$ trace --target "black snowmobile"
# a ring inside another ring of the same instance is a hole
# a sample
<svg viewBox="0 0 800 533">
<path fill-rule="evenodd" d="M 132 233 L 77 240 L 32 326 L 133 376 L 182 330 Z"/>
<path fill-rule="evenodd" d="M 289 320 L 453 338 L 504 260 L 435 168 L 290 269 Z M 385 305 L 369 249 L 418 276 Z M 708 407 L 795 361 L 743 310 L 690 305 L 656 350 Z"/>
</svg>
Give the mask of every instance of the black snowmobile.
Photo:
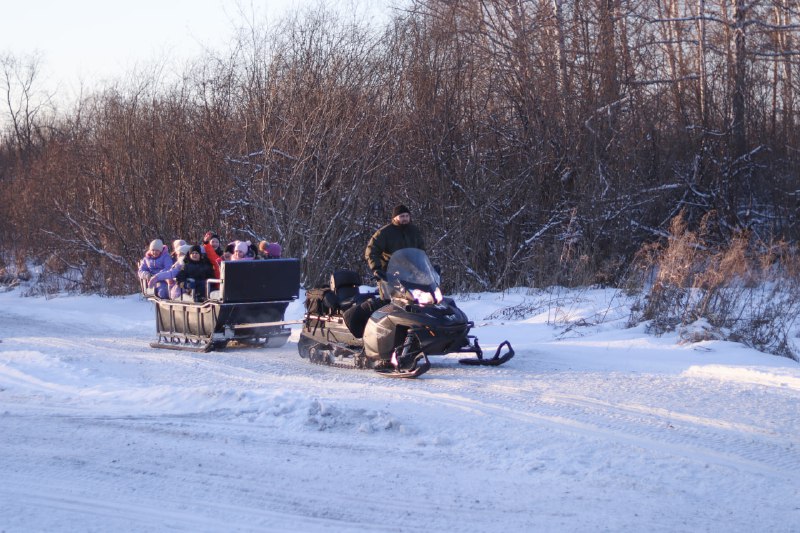
<svg viewBox="0 0 800 533">
<path fill-rule="evenodd" d="M 515 355 L 509 341 L 502 342 L 492 358 L 485 358 L 476 337 L 468 334 L 474 325 L 450 298 L 443 298 L 439 286 L 440 277 L 423 250 L 408 248 L 395 252 L 390 259 L 385 280 L 378 280 L 378 292 L 361 293 L 359 289 L 361 279 L 357 273 L 349 270 L 338 270 L 331 275 L 330 288 L 310 289 L 306 294 L 306 311 L 298 344 L 299 355 L 313 363 L 350 368 L 371 369 L 386 377 L 415 378 L 425 373 L 430 367 L 429 356 L 456 353 L 474 353 L 476 357 L 459 360 L 464 365 L 502 365 Z"/>
</svg>

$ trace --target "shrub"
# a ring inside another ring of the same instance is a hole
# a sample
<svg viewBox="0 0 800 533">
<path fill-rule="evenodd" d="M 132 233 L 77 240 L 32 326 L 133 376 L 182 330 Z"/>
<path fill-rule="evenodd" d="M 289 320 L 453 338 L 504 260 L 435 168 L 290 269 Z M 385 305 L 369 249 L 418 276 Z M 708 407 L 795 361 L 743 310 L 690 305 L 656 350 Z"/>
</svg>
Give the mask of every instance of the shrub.
<svg viewBox="0 0 800 533">
<path fill-rule="evenodd" d="M 718 244 L 710 241 L 705 230 L 713 213 L 703 220 L 698 231 L 689 231 L 682 213 L 673 219 L 665 242 L 645 245 L 637 255 L 625 285 L 629 291 L 638 290 L 639 297 L 632 307 L 630 325 L 648 322 L 648 331 L 657 334 L 678 330 L 683 339 L 695 341 L 705 338 L 720 338 L 739 342 L 762 351 L 800 360 L 790 340 L 792 328 L 800 306 L 800 291 L 797 247 L 784 242 L 766 243 L 745 232 L 739 232 L 726 243 Z M 691 326 L 699 321 L 707 325 L 705 336 L 697 334 L 697 329 Z"/>
</svg>

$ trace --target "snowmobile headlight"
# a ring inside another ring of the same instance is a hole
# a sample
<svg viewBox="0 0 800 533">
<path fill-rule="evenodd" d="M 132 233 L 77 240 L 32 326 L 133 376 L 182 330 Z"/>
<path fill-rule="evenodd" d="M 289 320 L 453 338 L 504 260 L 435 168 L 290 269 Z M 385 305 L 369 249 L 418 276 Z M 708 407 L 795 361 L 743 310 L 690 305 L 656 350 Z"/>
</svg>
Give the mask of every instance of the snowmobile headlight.
<svg viewBox="0 0 800 533">
<path fill-rule="evenodd" d="M 436 304 L 441 302 L 443 297 L 439 288 L 437 287 L 433 293 L 417 289 L 412 289 L 411 294 L 414 299 L 417 303 L 421 305 Z"/>
</svg>

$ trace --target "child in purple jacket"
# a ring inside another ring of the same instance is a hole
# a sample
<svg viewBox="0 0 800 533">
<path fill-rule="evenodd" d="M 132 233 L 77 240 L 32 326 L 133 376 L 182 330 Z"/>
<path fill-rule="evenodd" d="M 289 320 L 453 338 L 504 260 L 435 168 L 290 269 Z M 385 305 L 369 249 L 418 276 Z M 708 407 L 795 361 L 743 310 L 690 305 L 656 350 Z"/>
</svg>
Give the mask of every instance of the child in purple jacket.
<svg viewBox="0 0 800 533">
<path fill-rule="evenodd" d="M 193 246 L 185 244 L 177 248 L 177 259 L 170 269 L 162 271 L 149 279 L 148 286 L 152 288 L 161 282 L 166 282 L 169 290 L 169 298 L 174 299 L 180 299 L 183 293 L 182 289 L 175 279 L 178 273 L 183 267 L 185 257 Z"/>
<path fill-rule="evenodd" d="M 139 266 L 138 273 L 139 278 L 145 281 L 149 281 L 151 277 L 164 270 L 169 269 L 172 265 L 172 259 L 167 248 L 160 239 L 156 239 L 151 242 L 147 251 Z M 155 294 L 160 298 L 168 298 L 168 290 L 166 282 L 159 282 L 155 288 Z"/>
</svg>

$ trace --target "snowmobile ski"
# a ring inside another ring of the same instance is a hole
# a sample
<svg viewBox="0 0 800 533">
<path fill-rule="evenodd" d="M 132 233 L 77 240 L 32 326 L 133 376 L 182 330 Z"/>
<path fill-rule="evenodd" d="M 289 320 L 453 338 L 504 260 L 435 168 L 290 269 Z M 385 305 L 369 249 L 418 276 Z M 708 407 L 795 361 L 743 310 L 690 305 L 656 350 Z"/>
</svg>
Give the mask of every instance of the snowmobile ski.
<svg viewBox="0 0 800 533">
<path fill-rule="evenodd" d="M 430 368 L 430 362 L 425 364 L 421 365 L 412 370 L 400 370 L 392 369 L 374 370 L 377 374 L 383 377 L 392 378 L 411 379 L 416 378 L 427 372 Z"/>
<path fill-rule="evenodd" d="M 476 358 L 466 358 L 458 360 L 460 364 L 476 366 L 478 365 L 487 366 L 499 366 L 510 360 L 515 354 L 515 353 L 508 340 L 502 342 L 498 347 L 493 357 L 486 359 L 483 356 L 483 352 L 478 343 L 477 338 L 474 340 Z M 501 356 L 501 352 L 504 346 L 508 348 L 508 351 Z"/>
<path fill-rule="evenodd" d="M 427 372 L 431 366 L 429 359 L 423 352 L 415 357 L 412 365 L 406 368 L 394 366 L 383 369 L 375 369 L 375 372 L 383 377 L 394 378 L 416 378 Z M 418 364 L 420 359 L 424 359 L 423 364 Z"/>
</svg>

